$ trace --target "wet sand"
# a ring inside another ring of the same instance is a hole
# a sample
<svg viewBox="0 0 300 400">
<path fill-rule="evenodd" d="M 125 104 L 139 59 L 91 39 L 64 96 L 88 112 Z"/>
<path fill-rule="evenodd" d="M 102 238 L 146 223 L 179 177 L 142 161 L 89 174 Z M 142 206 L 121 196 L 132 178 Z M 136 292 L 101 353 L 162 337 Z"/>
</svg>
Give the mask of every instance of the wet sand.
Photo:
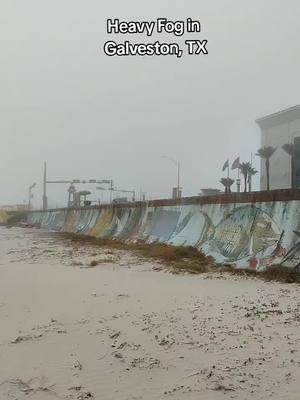
<svg viewBox="0 0 300 400">
<path fill-rule="evenodd" d="M 199 275 L 175 275 L 161 270 L 161 265 L 143 259 L 127 251 L 80 245 L 68 240 L 62 241 L 57 235 L 34 229 L 0 228 L 0 399 L 28 399 L 37 400 L 60 399 L 134 400 L 171 399 L 266 399 L 299 399 L 300 373 L 300 286 L 296 284 L 267 283 L 256 279 L 207 273 Z M 92 260 L 97 260 L 100 264 L 91 268 Z"/>
</svg>

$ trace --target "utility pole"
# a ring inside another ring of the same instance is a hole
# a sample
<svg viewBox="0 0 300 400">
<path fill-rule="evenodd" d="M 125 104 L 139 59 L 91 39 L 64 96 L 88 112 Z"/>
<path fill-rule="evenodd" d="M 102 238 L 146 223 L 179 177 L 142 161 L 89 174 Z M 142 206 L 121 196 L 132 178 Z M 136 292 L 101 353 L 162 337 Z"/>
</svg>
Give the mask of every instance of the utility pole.
<svg viewBox="0 0 300 400">
<path fill-rule="evenodd" d="M 179 198 L 181 197 L 180 188 L 181 190 L 180 183 L 181 165 L 180 160 L 176 160 L 172 158 L 166 156 L 162 156 L 167 159 L 177 166 L 177 188 L 175 188 L 177 193 L 176 192 L 176 197 Z"/>
<path fill-rule="evenodd" d="M 48 207 L 47 195 L 46 191 L 47 177 L 47 165 L 45 161 L 44 164 L 44 169 L 43 186 L 43 210 L 46 210 Z"/>
<path fill-rule="evenodd" d="M 114 189 L 113 186 L 113 180 L 111 180 L 110 183 L 111 184 L 110 189 L 110 204 L 112 204 L 112 197 Z"/>
<path fill-rule="evenodd" d="M 32 184 L 30 187 L 29 185 L 28 196 L 28 210 L 32 209 L 31 208 L 31 200 L 33 197 L 32 193 L 32 189 L 36 186 L 36 183 Z"/>
</svg>

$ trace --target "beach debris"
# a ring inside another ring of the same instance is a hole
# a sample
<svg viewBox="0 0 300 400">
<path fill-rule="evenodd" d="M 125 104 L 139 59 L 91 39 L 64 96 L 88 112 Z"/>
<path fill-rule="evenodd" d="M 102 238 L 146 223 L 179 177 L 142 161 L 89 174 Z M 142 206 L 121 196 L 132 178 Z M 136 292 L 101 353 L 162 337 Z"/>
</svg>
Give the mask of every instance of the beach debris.
<svg viewBox="0 0 300 400">
<path fill-rule="evenodd" d="M 112 339 L 115 339 L 119 337 L 121 333 L 120 331 L 115 331 L 117 332 L 114 332 L 108 336 Z"/>
<path fill-rule="evenodd" d="M 82 385 L 77 385 L 79 386 L 74 386 L 69 388 L 68 390 L 71 391 L 76 392 L 75 395 L 76 396 L 75 398 L 72 394 L 71 397 L 68 395 L 65 397 L 67 398 L 79 400 L 91 400 L 95 399 L 92 393 L 92 392 L 84 390 L 83 389 Z"/>
<path fill-rule="evenodd" d="M 82 370 L 83 369 L 83 365 L 81 364 L 79 360 L 76 360 L 75 364 L 74 362 L 74 368 L 79 369 L 77 370 Z"/>
<path fill-rule="evenodd" d="M 43 335 L 41 332 L 40 334 L 32 335 L 23 335 L 17 336 L 14 340 L 9 343 L 13 344 L 16 344 L 27 341 L 38 339 L 42 337 Z"/>
<path fill-rule="evenodd" d="M 226 386 L 223 384 L 217 382 L 214 386 L 213 385 L 211 389 L 215 391 L 225 391 L 223 392 L 231 391 L 235 391 L 235 389 L 232 385 Z"/>
</svg>

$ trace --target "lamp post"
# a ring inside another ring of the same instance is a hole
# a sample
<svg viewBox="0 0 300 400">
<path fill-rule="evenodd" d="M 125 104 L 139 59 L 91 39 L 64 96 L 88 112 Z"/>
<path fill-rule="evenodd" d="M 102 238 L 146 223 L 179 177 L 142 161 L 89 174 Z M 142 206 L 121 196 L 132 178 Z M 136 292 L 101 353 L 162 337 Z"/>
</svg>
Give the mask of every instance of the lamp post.
<svg viewBox="0 0 300 400">
<path fill-rule="evenodd" d="M 48 163 L 44 162 L 44 166 L 43 183 L 43 210 L 46 210 L 48 207 L 47 190 L 47 164 Z"/>
<path fill-rule="evenodd" d="M 114 183 L 112 179 L 110 182 L 110 203 L 112 203 L 113 195 L 114 187 Z"/>
<path fill-rule="evenodd" d="M 180 186 L 181 167 L 181 163 L 180 160 L 176 160 L 172 158 L 165 156 L 163 157 L 167 159 L 170 161 L 175 165 L 176 165 L 177 169 L 177 196 L 175 197 L 179 198 L 181 197 L 180 192 L 181 187 Z"/>
<path fill-rule="evenodd" d="M 36 185 L 36 183 L 33 183 L 33 184 L 29 186 L 28 195 L 28 208 L 30 211 L 31 207 L 31 200 L 33 197 L 32 190 Z"/>
</svg>

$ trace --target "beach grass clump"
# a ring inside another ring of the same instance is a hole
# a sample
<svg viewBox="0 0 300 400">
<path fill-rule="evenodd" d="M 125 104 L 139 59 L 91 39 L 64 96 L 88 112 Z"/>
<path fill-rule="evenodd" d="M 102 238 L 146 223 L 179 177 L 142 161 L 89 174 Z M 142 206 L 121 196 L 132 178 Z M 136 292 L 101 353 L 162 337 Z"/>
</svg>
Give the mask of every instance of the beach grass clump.
<svg viewBox="0 0 300 400">
<path fill-rule="evenodd" d="M 162 259 L 168 261 L 173 261 L 187 259 L 191 260 L 192 259 L 198 259 L 205 260 L 206 256 L 195 248 L 191 246 L 176 246 L 161 244 L 150 244 L 143 249 L 143 251 L 147 255 L 151 257 Z"/>
<path fill-rule="evenodd" d="M 71 240 L 77 243 L 100 246 L 108 248 L 110 253 L 106 253 L 111 255 L 113 250 L 127 250 L 135 252 L 136 254 L 145 258 L 152 258 L 166 266 L 171 271 L 177 273 L 187 272 L 194 274 L 213 272 L 228 274 L 256 279 L 262 279 L 266 281 L 272 281 L 286 283 L 300 282 L 300 277 L 294 268 L 290 268 L 279 265 L 272 265 L 268 267 L 263 271 L 259 271 L 248 269 L 239 269 L 236 265 L 226 264 L 216 264 L 214 258 L 210 256 L 206 256 L 203 252 L 192 246 L 175 246 L 157 242 L 151 243 L 146 243 L 142 241 L 131 242 L 127 242 L 119 240 L 103 238 L 97 238 L 75 234 L 71 236 Z M 113 262 L 112 258 L 104 261 L 92 260 L 90 266 L 92 267 L 104 262 Z M 65 237 L 70 239 L 70 234 Z"/>
<path fill-rule="evenodd" d="M 299 277 L 295 269 L 294 268 L 290 268 L 279 265 L 272 265 L 269 267 L 264 271 L 260 272 L 262 278 L 266 281 L 274 281 L 286 283 L 292 283 L 297 282 L 299 281 Z"/>
</svg>

